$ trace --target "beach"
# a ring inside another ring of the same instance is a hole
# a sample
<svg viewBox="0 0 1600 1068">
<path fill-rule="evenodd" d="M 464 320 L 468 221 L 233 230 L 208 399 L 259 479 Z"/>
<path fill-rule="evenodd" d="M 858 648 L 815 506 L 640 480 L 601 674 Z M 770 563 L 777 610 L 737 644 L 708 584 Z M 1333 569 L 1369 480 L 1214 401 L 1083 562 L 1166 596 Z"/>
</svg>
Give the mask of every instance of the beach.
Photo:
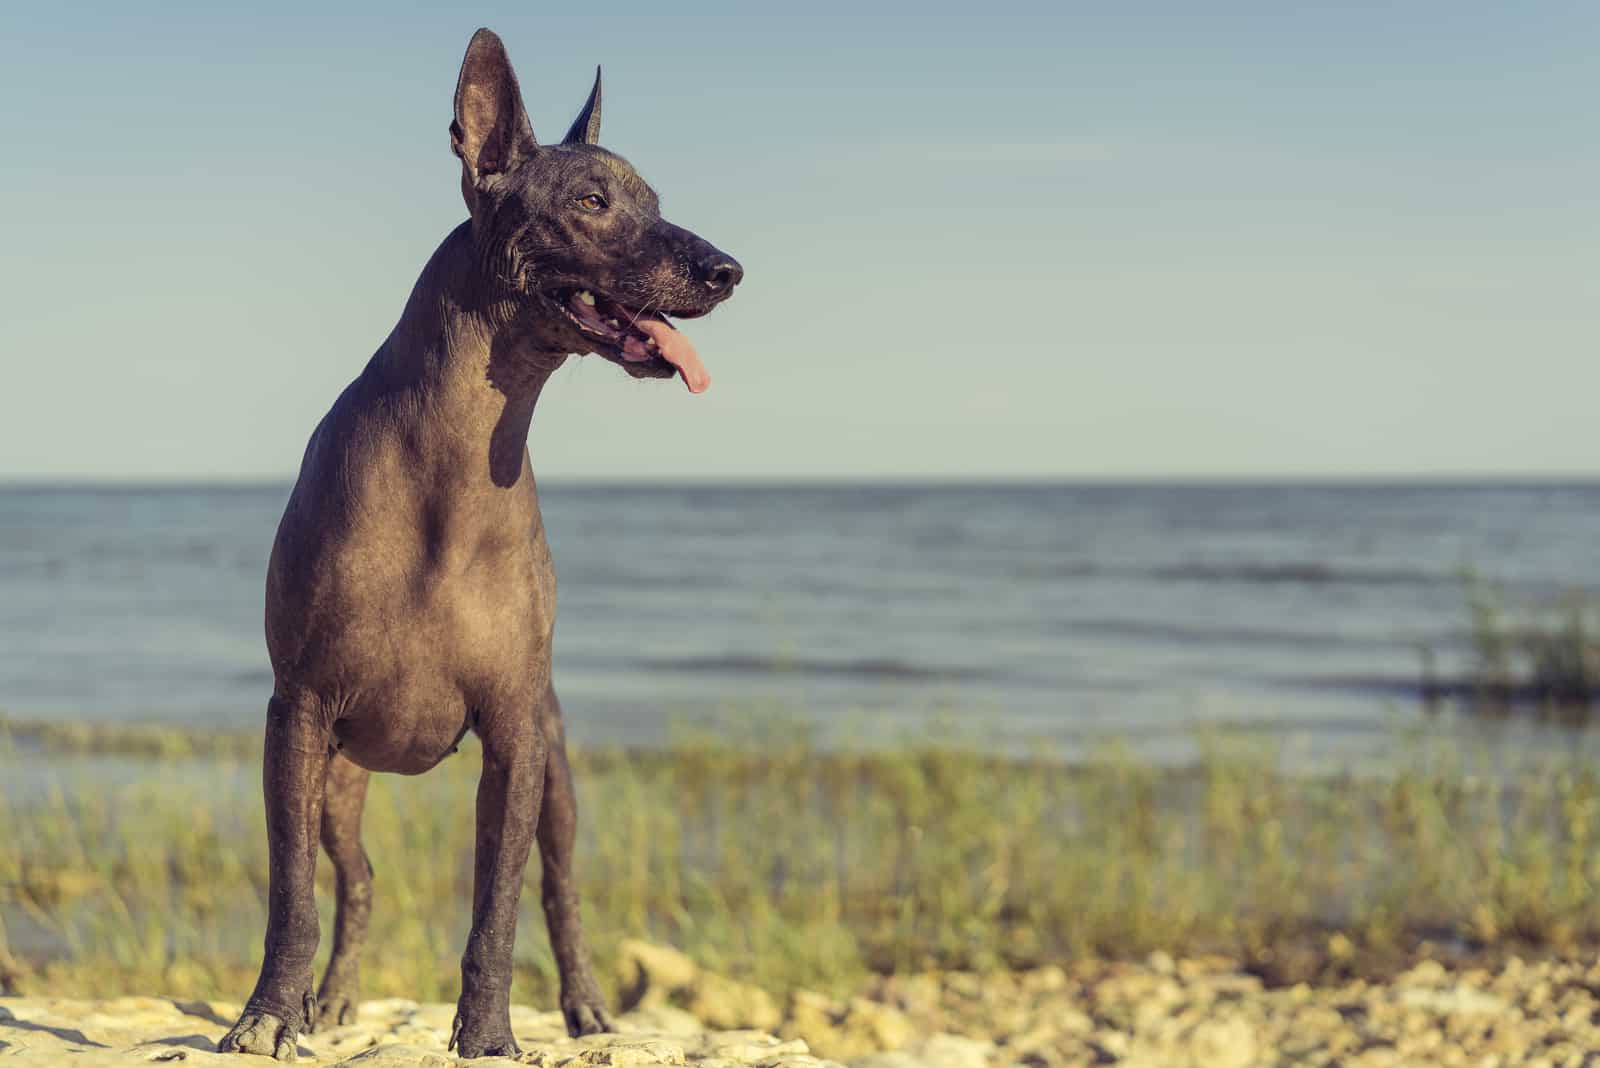
<svg viewBox="0 0 1600 1068">
<path fill-rule="evenodd" d="M 1581 961 L 1506 961 L 1494 968 L 1450 969 L 1428 960 L 1386 982 L 1352 981 L 1331 987 L 1294 986 L 1272 989 L 1220 959 L 1178 959 L 1159 953 L 1139 964 L 1088 962 L 1008 974 L 932 973 L 880 979 L 846 1001 L 800 990 L 785 1005 L 757 990 L 698 972 L 692 961 L 664 947 L 637 944 L 622 980 L 639 1001 L 618 1020 L 619 1033 L 569 1040 L 558 1013 L 515 1006 L 511 1016 L 523 1055 L 469 1062 L 571 1068 L 594 1065 L 692 1065 L 767 1068 L 1001 1068 L 1067 1068 L 1112 1064 L 1135 1068 L 1271 1068 L 1275 1066 L 1390 1068 L 1407 1065 L 1574 1068 L 1593 1065 L 1600 1045 L 1600 967 Z M 180 1060 L 187 1064 L 234 1064 L 236 1059 L 211 1052 L 238 1003 L 135 995 L 99 1002 L 37 997 L 0 999 L 0 1049 L 14 1064 L 118 1066 Z M 440 1068 L 459 1061 L 444 1051 L 453 1006 L 389 999 L 365 1003 L 356 1022 L 301 1038 L 298 1054 L 303 1063 L 367 1068 Z"/>
<path fill-rule="evenodd" d="M 524 889 L 512 995 L 546 1063 L 838 1063 L 879 1068 L 913 1064 L 1567 1064 L 1590 1043 L 1589 964 L 1600 947 L 1600 769 L 1584 700 L 1557 706 L 1537 696 L 1588 685 L 1586 611 L 1593 489 L 1566 487 L 565 488 L 546 495 L 564 605 L 555 668 L 568 714 L 581 813 L 578 865 L 586 925 L 608 996 L 625 1005 L 649 962 L 670 962 L 637 1006 L 631 1046 L 583 1046 L 547 1033 L 557 991 L 539 908 L 537 863 Z M 161 1041 L 201 1058 L 217 1025 L 178 1003 L 228 1017 L 258 968 L 267 872 L 261 801 L 259 583 L 281 486 L 204 489 L 31 489 L 0 492 L 8 589 L 0 654 L 0 980 L 7 1013 L 63 1033 L 109 1028 L 97 1058 Z M 438 1056 L 471 903 L 471 809 L 480 755 L 470 734 L 460 752 L 423 777 L 376 776 L 363 832 L 376 874 L 372 945 L 361 979 L 369 1015 L 338 1049 L 311 1035 L 307 1058 Z M 324 957 L 332 926 L 327 864 L 319 872 Z M 716 1034 L 772 1034 L 730 1056 Z"/>
</svg>

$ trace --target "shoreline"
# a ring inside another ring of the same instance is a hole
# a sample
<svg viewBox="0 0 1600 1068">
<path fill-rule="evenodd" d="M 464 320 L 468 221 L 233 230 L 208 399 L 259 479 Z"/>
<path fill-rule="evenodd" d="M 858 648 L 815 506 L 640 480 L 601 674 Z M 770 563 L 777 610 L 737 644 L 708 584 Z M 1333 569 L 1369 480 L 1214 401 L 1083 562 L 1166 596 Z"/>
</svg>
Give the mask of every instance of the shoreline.
<svg viewBox="0 0 1600 1068">
<path fill-rule="evenodd" d="M 782 1000 L 704 969 L 669 947 L 633 942 L 617 984 L 625 993 L 620 1034 L 566 1039 L 559 1014 L 543 1006 L 514 1005 L 513 1021 L 524 1052 L 518 1063 L 555 1066 L 676 1064 L 781 1068 L 996 1068 L 1013 1065 L 1044 1068 L 1113 1063 L 1133 1068 L 1267 1068 L 1273 1066 L 1531 1065 L 1582 1068 L 1600 1045 L 1600 966 L 1581 960 L 1507 960 L 1497 968 L 1451 968 L 1429 959 L 1382 983 L 1354 980 L 1335 985 L 1268 988 L 1220 958 L 1175 958 L 1159 950 L 1140 963 L 1086 961 L 1019 972 L 935 972 L 876 978 L 846 998 L 798 990 Z M 62 1062 L 115 1066 L 168 1058 L 212 1064 L 214 1045 L 238 1008 L 236 1003 L 143 995 L 90 1002 L 36 996 L 0 998 L 0 1040 L 21 1064 Z M 312 1063 L 391 1068 L 439 1068 L 457 1061 L 443 1052 L 453 1005 L 394 998 L 364 1002 L 356 1024 L 302 1037 L 300 1055 Z"/>
</svg>

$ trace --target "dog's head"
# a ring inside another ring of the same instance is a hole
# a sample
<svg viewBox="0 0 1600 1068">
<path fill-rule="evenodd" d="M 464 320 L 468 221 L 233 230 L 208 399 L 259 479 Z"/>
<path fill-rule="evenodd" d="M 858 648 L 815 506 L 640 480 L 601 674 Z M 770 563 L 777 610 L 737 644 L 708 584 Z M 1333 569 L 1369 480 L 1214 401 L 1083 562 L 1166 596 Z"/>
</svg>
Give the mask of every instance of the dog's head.
<svg viewBox="0 0 1600 1068">
<path fill-rule="evenodd" d="M 672 352 L 665 358 L 657 340 L 672 341 L 654 322 L 705 315 L 729 296 L 744 274 L 738 262 L 692 232 L 667 222 L 660 215 L 657 195 L 627 161 L 597 145 L 601 110 L 599 70 L 588 100 L 562 142 L 543 146 L 536 141 L 507 52 L 497 34 L 481 28 L 470 41 L 459 77 L 450 132 L 453 150 L 462 162 L 462 185 L 476 244 L 485 266 L 521 306 L 521 316 L 535 320 L 542 341 L 569 353 L 597 352 L 639 378 L 662 378 L 689 372 Z"/>
</svg>

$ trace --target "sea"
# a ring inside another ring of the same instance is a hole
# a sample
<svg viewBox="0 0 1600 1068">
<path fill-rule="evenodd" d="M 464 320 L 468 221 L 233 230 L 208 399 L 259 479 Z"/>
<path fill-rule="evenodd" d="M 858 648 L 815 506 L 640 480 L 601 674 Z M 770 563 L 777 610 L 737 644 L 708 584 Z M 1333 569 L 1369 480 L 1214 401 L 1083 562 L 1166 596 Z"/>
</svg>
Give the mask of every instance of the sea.
<svg viewBox="0 0 1600 1068">
<path fill-rule="evenodd" d="M 542 506 L 560 582 L 554 670 L 572 738 L 586 745 L 660 746 L 687 731 L 805 731 L 831 745 L 955 738 L 999 751 L 1073 756 L 1120 746 L 1165 762 L 1187 760 L 1207 738 L 1236 731 L 1277 740 L 1316 765 L 1374 760 L 1408 730 L 1506 731 L 1457 715 L 1442 729 L 1421 697 L 1425 672 L 1447 680 L 1469 671 L 1473 652 L 1470 598 L 1487 590 L 1509 612 L 1540 612 L 1600 593 L 1600 483 L 817 484 L 635 485 L 554 483 L 540 486 Z M 262 639 L 262 587 L 269 549 L 288 483 L 236 485 L 11 486 L 0 489 L 0 712 L 17 720 L 83 720 L 258 728 L 273 684 Z M 1554 728 L 1527 727 L 1517 744 L 1568 745 Z"/>
</svg>

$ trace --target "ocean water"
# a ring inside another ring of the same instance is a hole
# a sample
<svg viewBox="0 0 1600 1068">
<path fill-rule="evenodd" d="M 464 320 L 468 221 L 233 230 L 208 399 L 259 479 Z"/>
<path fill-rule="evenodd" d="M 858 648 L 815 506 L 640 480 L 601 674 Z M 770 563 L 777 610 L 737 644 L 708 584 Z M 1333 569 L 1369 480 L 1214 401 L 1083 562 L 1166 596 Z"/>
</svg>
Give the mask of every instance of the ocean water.
<svg viewBox="0 0 1600 1068">
<path fill-rule="evenodd" d="M 561 585 L 554 676 L 575 739 L 652 745 L 673 723 L 805 723 L 836 739 L 874 741 L 954 731 L 1001 749 L 1075 751 L 1123 738 L 1158 755 L 1180 756 L 1207 725 L 1284 734 L 1327 760 L 1379 751 L 1422 714 L 1416 693 L 1424 647 L 1448 675 L 1468 652 L 1464 571 L 1501 585 L 1510 604 L 1535 605 L 1600 588 L 1600 485 L 1342 485 L 630 486 L 550 484 L 540 494 Z M 272 687 L 262 637 L 262 580 L 287 484 L 225 487 L 0 488 L 0 710 L 18 717 L 257 725 Z"/>
</svg>

